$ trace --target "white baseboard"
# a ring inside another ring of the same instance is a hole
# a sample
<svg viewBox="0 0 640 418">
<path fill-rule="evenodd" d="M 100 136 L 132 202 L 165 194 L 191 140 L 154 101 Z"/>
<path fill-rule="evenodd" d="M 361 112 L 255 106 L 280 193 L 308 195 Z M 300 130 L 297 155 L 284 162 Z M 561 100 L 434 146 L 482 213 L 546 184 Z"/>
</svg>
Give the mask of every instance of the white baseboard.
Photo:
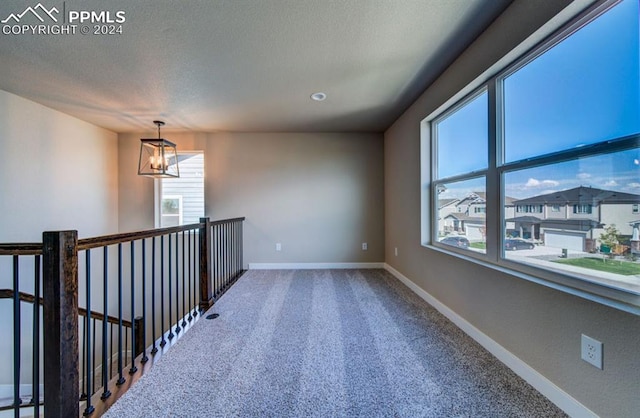
<svg viewBox="0 0 640 418">
<path fill-rule="evenodd" d="M 391 266 L 385 263 L 384 268 L 418 295 L 450 320 L 463 331 L 486 349 L 508 367 L 571 417 L 599 417 L 596 414 L 516 356 L 474 326 L 466 320 Z"/>
<path fill-rule="evenodd" d="M 385 268 L 385 263 L 381 262 L 372 262 L 368 263 L 364 262 L 353 262 L 349 263 L 249 263 L 249 270 L 273 270 L 312 269 L 381 269 Z"/>
</svg>

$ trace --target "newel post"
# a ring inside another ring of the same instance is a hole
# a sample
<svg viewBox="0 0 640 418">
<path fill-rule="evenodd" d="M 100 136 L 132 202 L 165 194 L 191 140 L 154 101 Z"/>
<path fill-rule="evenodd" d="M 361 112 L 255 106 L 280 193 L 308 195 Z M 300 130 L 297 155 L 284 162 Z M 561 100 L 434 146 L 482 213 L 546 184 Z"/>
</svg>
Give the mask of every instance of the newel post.
<svg viewBox="0 0 640 418">
<path fill-rule="evenodd" d="M 213 305 L 213 298 L 211 278 L 211 267 L 209 259 L 211 248 L 211 227 L 209 218 L 200 218 L 201 227 L 199 231 L 200 249 L 199 257 L 200 277 L 200 309 L 203 313 Z"/>
<path fill-rule="evenodd" d="M 77 231 L 43 232 L 43 297 L 44 301 L 43 312 L 44 354 L 45 417 L 79 417 L 79 378 L 78 311 L 78 244 Z"/>
</svg>

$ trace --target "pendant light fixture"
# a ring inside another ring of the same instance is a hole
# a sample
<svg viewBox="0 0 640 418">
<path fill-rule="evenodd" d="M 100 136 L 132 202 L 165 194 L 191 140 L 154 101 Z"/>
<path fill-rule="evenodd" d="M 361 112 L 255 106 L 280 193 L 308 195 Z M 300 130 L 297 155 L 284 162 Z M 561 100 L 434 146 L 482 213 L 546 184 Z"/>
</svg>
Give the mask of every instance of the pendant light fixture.
<svg viewBox="0 0 640 418">
<path fill-rule="evenodd" d="M 160 131 L 161 126 L 166 124 L 162 121 L 157 120 L 152 122 L 157 126 L 158 132 L 158 138 L 148 139 L 141 139 L 141 143 L 138 170 L 138 175 L 158 178 L 179 177 L 179 172 L 176 145 L 168 140 L 161 138 Z"/>
</svg>

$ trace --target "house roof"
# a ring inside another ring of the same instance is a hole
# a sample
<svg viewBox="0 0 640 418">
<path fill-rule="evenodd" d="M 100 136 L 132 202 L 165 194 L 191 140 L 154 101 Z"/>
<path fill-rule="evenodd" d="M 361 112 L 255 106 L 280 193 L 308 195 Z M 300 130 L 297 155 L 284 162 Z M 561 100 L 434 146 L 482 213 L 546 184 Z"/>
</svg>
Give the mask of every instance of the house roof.
<svg viewBox="0 0 640 418">
<path fill-rule="evenodd" d="M 505 222 L 512 222 L 528 224 L 535 224 L 545 228 L 558 228 L 570 230 L 585 231 L 594 228 L 600 228 L 604 225 L 596 220 L 588 219 L 542 219 L 532 216 L 521 216 L 519 217 L 505 219 Z"/>
<path fill-rule="evenodd" d="M 484 223 L 486 222 L 485 217 L 472 217 L 468 215 L 461 213 L 453 213 L 446 216 L 445 219 L 450 218 L 455 219 L 469 223 Z"/>
<path fill-rule="evenodd" d="M 517 205 L 534 204 L 574 204 L 581 203 L 597 205 L 601 203 L 610 203 L 614 204 L 627 203 L 640 203 L 640 195 L 633 194 L 616 191 L 599 189 L 590 187 L 581 186 L 575 188 L 531 197 L 514 201 L 513 203 Z"/>
<path fill-rule="evenodd" d="M 471 193 L 461 200 L 460 204 L 482 203 L 486 202 L 486 193 L 484 192 L 471 192 Z"/>
<path fill-rule="evenodd" d="M 438 202 L 439 208 L 443 208 L 452 204 L 455 203 L 459 202 L 459 199 L 455 198 L 452 198 L 448 199 L 438 199 Z"/>
</svg>

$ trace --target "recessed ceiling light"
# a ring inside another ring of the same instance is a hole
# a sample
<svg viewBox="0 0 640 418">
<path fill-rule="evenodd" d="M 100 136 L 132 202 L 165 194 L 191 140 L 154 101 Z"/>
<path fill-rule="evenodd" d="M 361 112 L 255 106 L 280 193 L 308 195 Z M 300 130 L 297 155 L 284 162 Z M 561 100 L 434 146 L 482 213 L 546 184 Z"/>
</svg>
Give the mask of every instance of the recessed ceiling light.
<svg viewBox="0 0 640 418">
<path fill-rule="evenodd" d="M 327 96 L 325 93 L 321 92 L 318 92 L 314 93 L 310 96 L 312 100 L 317 101 L 321 101 L 325 100 Z"/>
</svg>

